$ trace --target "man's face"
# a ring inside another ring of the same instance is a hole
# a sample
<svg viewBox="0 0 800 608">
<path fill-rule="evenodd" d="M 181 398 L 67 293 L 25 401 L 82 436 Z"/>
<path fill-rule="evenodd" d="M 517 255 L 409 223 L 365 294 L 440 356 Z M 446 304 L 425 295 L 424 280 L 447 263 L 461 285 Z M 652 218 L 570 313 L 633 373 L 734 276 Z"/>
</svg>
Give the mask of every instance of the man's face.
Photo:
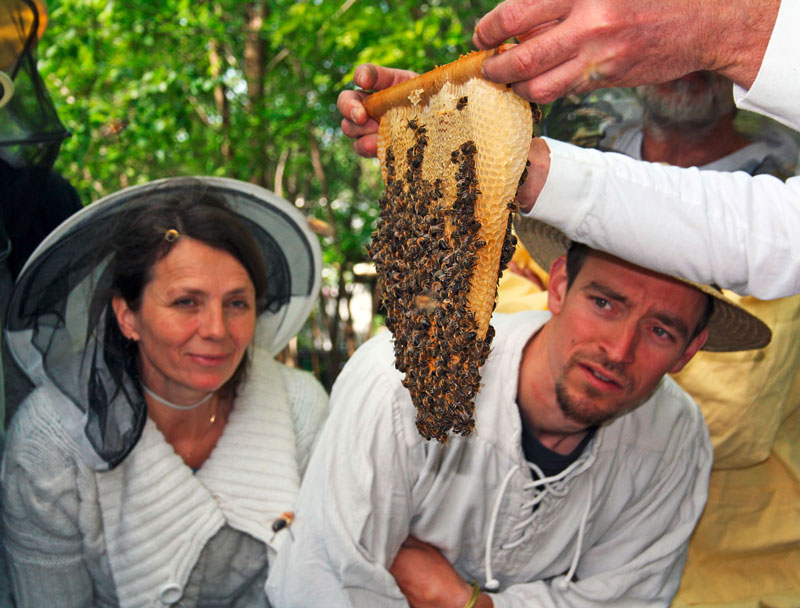
<svg viewBox="0 0 800 608">
<path fill-rule="evenodd" d="M 723 116 L 733 111 L 734 107 L 731 81 L 712 72 L 694 72 L 678 79 L 655 85 L 643 85 L 636 88 L 644 106 L 648 118 L 663 126 L 690 124 L 714 124 Z"/>
<path fill-rule="evenodd" d="M 565 257 L 556 261 L 551 270 L 549 304 L 553 317 L 547 353 L 549 372 L 553 377 L 556 399 L 567 426 L 574 430 L 602 423 L 635 408 L 650 396 L 665 373 L 679 371 L 705 342 L 707 330 L 691 338 L 705 309 L 707 296 L 689 286 L 659 274 L 650 272 L 600 252 L 591 252 L 568 290 Z"/>
</svg>

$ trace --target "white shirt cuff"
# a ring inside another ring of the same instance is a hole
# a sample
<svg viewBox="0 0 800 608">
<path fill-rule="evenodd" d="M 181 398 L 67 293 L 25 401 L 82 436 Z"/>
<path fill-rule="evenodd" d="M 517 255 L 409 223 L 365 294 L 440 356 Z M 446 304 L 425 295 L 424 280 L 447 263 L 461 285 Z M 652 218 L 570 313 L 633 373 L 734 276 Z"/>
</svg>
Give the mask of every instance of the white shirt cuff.
<svg viewBox="0 0 800 608">
<path fill-rule="evenodd" d="M 753 111 L 777 120 L 797 130 L 800 129 L 800 64 L 798 57 L 800 53 L 800 45 L 798 39 L 798 26 L 800 26 L 800 3 L 796 0 L 782 0 L 774 28 L 761 66 L 754 82 L 749 91 L 735 84 L 733 91 L 736 104 L 739 108 Z"/>
</svg>

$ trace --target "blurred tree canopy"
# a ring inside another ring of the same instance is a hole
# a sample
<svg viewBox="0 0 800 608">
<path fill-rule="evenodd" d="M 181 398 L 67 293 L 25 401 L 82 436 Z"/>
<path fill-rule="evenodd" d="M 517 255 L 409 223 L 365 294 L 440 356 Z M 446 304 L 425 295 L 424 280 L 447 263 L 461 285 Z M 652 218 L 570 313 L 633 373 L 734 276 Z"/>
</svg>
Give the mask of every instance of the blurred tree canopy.
<svg viewBox="0 0 800 608">
<path fill-rule="evenodd" d="M 366 258 L 364 247 L 373 229 L 381 187 L 377 161 L 358 158 L 339 128 L 336 99 L 340 90 L 351 85 L 352 72 L 359 63 L 370 62 L 424 71 L 470 50 L 474 22 L 494 5 L 497 0 L 468 0 L 455 3 L 384 0 L 174 0 L 123 2 L 116 0 L 48 0 L 49 26 L 39 45 L 39 66 L 64 124 L 74 134 L 63 145 L 56 167 L 77 188 L 86 204 L 123 187 L 175 175 L 217 175 L 255 182 L 277 192 L 315 219 L 324 254 L 323 288 L 318 308 L 286 357 L 314 370 L 329 387 L 344 360 L 367 335 L 356 331 L 351 305 L 354 292 L 374 292 L 374 278 L 354 272 Z"/>
</svg>

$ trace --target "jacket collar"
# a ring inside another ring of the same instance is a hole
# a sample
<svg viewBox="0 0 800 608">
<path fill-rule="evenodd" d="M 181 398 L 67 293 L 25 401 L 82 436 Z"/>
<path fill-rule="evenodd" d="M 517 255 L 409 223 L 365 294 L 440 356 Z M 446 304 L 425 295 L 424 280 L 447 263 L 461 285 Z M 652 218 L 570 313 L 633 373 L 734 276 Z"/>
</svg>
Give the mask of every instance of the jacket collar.
<svg viewBox="0 0 800 608">
<path fill-rule="evenodd" d="M 496 332 L 491 353 L 481 371 L 483 378 L 483 386 L 476 399 L 476 433 L 478 437 L 495 445 L 499 450 L 518 462 L 522 462 L 521 434 L 522 430 L 519 412 L 516 399 L 519 379 L 519 371 L 523 350 L 528 341 L 551 317 L 550 313 L 545 311 L 528 311 L 511 315 L 493 314 L 491 322 Z"/>
<path fill-rule="evenodd" d="M 206 542 L 225 524 L 251 535 L 276 552 L 285 535 L 272 533 L 271 524 L 281 513 L 292 510 L 299 486 L 294 429 L 287 393 L 278 365 L 265 352 L 259 352 L 254 358 L 246 383 L 236 401 L 223 434 L 210 457 L 195 475 L 176 454 L 152 421 L 148 419 L 140 441 L 125 461 L 113 470 L 96 474 L 108 556 L 121 606 L 138 604 L 142 598 L 156 594 L 165 582 L 185 584 Z"/>
</svg>

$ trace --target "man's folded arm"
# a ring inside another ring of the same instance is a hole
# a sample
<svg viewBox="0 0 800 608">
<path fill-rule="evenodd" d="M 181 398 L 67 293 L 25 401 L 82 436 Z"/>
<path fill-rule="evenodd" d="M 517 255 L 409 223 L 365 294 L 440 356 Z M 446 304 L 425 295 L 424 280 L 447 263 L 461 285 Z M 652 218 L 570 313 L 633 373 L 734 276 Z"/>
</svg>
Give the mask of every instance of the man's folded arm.
<svg viewBox="0 0 800 608">
<path fill-rule="evenodd" d="M 287 538 L 270 573 L 266 589 L 274 606 L 342 607 L 407 606 L 406 601 L 388 570 L 408 533 L 412 514 L 411 488 L 414 476 L 403 429 L 399 427 L 392 385 L 379 376 L 360 374 L 357 370 L 345 368 L 335 386 L 331 398 L 331 414 L 310 462 L 301 488 L 292 529 L 293 538 Z"/>
</svg>

